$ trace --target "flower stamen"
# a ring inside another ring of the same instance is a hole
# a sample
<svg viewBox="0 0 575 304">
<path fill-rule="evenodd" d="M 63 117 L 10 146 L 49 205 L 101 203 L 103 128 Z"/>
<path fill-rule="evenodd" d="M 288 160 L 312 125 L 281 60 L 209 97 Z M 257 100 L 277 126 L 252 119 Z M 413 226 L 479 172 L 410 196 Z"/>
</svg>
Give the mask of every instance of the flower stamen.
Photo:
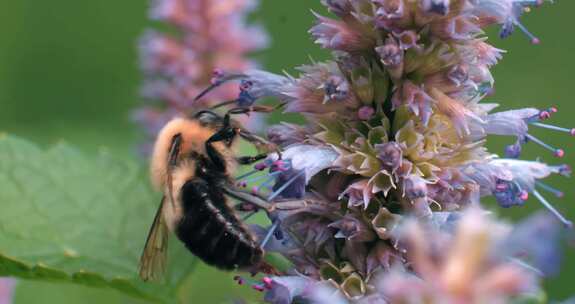
<svg viewBox="0 0 575 304">
<path fill-rule="evenodd" d="M 268 197 L 268 201 L 272 201 L 285 190 L 294 182 L 299 178 L 305 174 L 305 171 L 302 171 L 298 173 L 291 178 L 284 184 L 275 191 Z"/>
<path fill-rule="evenodd" d="M 517 21 L 515 21 L 514 24 L 529 38 L 531 43 L 534 44 L 540 44 L 540 39 L 538 38 L 527 29 L 521 22 Z"/>
<path fill-rule="evenodd" d="M 536 122 L 534 122 L 530 124 L 538 127 L 547 129 L 552 130 L 568 133 L 572 136 L 575 136 L 575 128 L 566 128 L 552 125 Z"/>
<path fill-rule="evenodd" d="M 265 246 L 269 241 L 272 235 L 274 235 L 276 230 L 279 226 L 279 220 L 276 220 L 268 230 L 266 235 L 260 244 L 260 245 L 261 248 L 265 248 Z"/>
<path fill-rule="evenodd" d="M 561 191 L 551 186 L 539 181 L 537 181 L 536 180 L 535 185 L 555 195 L 556 197 L 561 198 L 564 196 L 564 193 Z"/>
<path fill-rule="evenodd" d="M 565 218 L 562 214 L 551 205 L 538 191 L 534 189 L 532 192 L 539 201 L 545 207 L 563 223 L 566 227 L 571 228 L 573 227 L 573 223 Z"/>
<path fill-rule="evenodd" d="M 552 151 L 556 157 L 562 158 L 565 154 L 564 150 L 556 148 L 546 143 L 530 134 L 526 134 L 525 137 L 526 140 L 531 141 L 543 147 L 548 150 Z"/>
<path fill-rule="evenodd" d="M 257 291 L 262 292 L 268 289 L 269 283 L 270 282 L 266 283 L 266 281 L 262 282 L 257 281 L 252 279 L 241 277 L 243 276 L 234 276 L 234 281 L 235 281 L 240 285 L 248 285 L 252 288 Z"/>
</svg>

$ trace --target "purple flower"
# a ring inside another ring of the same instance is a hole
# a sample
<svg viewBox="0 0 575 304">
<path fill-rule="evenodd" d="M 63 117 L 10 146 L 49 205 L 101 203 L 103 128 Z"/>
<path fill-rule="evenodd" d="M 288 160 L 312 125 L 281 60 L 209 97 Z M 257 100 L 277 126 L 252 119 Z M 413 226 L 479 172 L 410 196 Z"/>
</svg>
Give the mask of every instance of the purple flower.
<svg viewBox="0 0 575 304">
<path fill-rule="evenodd" d="M 540 191 L 548 192 L 558 197 L 562 197 L 562 192 L 540 181 L 540 180 L 548 177 L 552 174 L 556 174 L 569 176 L 571 172 L 570 168 L 566 165 L 552 166 L 539 162 L 534 162 L 512 159 L 494 159 L 485 163 L 479 164 L 475 164 L 463 169 L 467 176 L 479 184 L 482 190 L 483 195 L 490 194 L 494 195 L 500 205 L 504 207 L 519 206 L 524 205 L 525 201 L 530 198 L 530 193 L 546 208 L 552 213 L 566 226 L 571 227 L 573 222 L 569 221 L 557 210 L 553 207 Z"/>
<path fill-rule="evenodd" d="M 492 19 L 494 22 L 503 25 L 499 35 L 503 38 L 505 38 L 512 34 L 515 28 L 518 27 L 524 34 L 528 36 L 533 44 L 539 44 L 539 39 L 529 32 L 525 26 L 519 20 L 526 8 L 530 6 L 538 6 L 543 3 L 543 0 L 505 0 L 501 1 L 497 0 L 483 0 L 479 1 L 475 0 L 471 1 L 474 5 L 473 12 L 481 18 L 483 22 L 490 23 Z"/>
<path fill-rule="evenodd" d="M 358 112 L 358 118 L 362 120 L 368 120 L 372 118 L 375 112 L 375 110 L 371 107 L 367 106 L 363 106 L 365 107 L 360 108 Z"/>
<path fill-rule="evenodd" d="M 544 212 L 538 212 L 516 225 L 507 239 L 503 241 L 505 247 L 508 254 L 524 261 L 545 275 L 555 275 L 559 273 L 561 262 L 561 253 L 560 242 L 563 229 L 553 217 Z"/>
<path fill-rule="evenodd" d="M 412 112 L 422 120 L 423 124 L 428 124 L 432 111 L 431 104 L 432 106 L 433 98 L 422 88 L 412 83 L 412 82 L 407 81 L 403 84 L 402 88 L 395 93 L 393 99 L 393 104 L 396 109 L 402 105 L 407 105 Z"/>
<path fill-rule="evenodd" d="M 341 196 L 348 196 L 348 203 L 350 207 L 355 206 L 364 206 L 366 209 L 373 196 L 372 188 L 368 186 L 369 182 L 366 178 L 350 185 L 344 192 L 342 192 Z"/>
<path fill-rule="evenodd" d="M 515 158 L 518 157 L 521 151 L 521 145 L 531 142 L 535 143 L 552 152 L 554 156 L 561 158 L 565 153 L 562 149 L 553 147 L 536 137 L 528 133 L 530 126 L 566 133 L 572 136 L 575 135 L 575 129 L 561 127 L 549 124 L 543 122 L 551 117 L 552 113 L 556 113 L 557 109 L 552 107 L 552 108 L 544 110 L 529 108 L 499 112 L 487 115 L 483 128 L 487 134 L 508 135 L 512 135 L 517 136 L 518 140 L 516 144 L 509 148 L 509 154 Z"/>
<path fill-rule="evenodd" d="M 14 279 L 4 278 L 0 278 L 0 304 L 11 304 L 13 300 L 13 295 L 16 282 Z"/>
<path fill-rule="evenodd" d="M 389 274 L 381 276 L 379 291 L 387 299 L 392 302 L 430 301 L 436 303 L 478 303 L 483 302 L 504 303 L 515 296 L 536 290 L 537 274 L 500 254 L 499 241 L 510 235 L 507 227 L 494 221 L 479 209 L 473 208 L 466 211 L 458 221 L 454 235 L 416 222 L 407 222 L 400 233 L 407 247 L 408 257 L 413 272 L 398 264 Z"/>
<path fill-rule="evenodd" d="M 270 126 L 267 130 L 267 138 L 272 142 L 280 146 L 286 147 L 295 144 L 303 142 L 307 138 L 307 133 L 302 127 L 292 124 L 283 123 L 276 125 Z"/>
<path fill-rule="evenodd" d="M 310 33 L 316 40 L 315 42 L 326 48 L 351 52 L 362 51 L 368 49 L 375 44 L 372 30 L 364 26 L 359 22 L 351 22 L 347 23 L 328 18 L 314 13 L 318 20 L 316 25 L 310 29 Z"/>
<path fill-rule="evenodd" d="M 335 62 L 328 62 L 328 63 L 299 67 L 303 74 L 301 78 L 297 80 L 289 87 L 285 90 L 286 94 L 289 98 L 286 108 L 286 112 L 292 112 L 308 114 L 317 114 L 334 112 L 341 113 L 346 113 L 351 109 L 355 108 L 360 104 L 355 95 L 349 93 L 350 85 Z"/>
<path fill-rule="evenodd" d="M 399 43 L 401 49 L 406 50 L 417 47 L 417 43 L 419 38 L 419 36 L 415 31 L 411 30 L 406 30 L 408 31 L 397 32 L 393 32 L 393 34 L 397 39 Z"/>
<path fill-rule="evenodd" d="M 415 175 L 411 175 L 404 179 L 403 183 L 404 193 L 407 198 L 413 200 L 420 198 L 425 198 L 427 195 L 427 184 L 425 180 L 419 176 Z"/>
<path fill-rule="evenodd" d="M 196 102 L 213 91 L 217 91 L 218 88 L 233 81 L 239 81 L 239 93 L 233 100 L 219 104 L 218 106 L 229 103 L 234 104 L 240 107 L 250 107 L 257 101 L 266 97 L 274 97 L 286 101 L 290 100 L 290 97 L 283 93 L 291 83 L 291 79 L 287 77 L 259 70 L 253 70 L 242 73 L 237 73 L 220 70 L 216 70 L 211 80 L 211 85 L 198 94 L 194 99 Z"/>
<path fill-rule="evenodd" d="M 376 0 L 372 1 L 377 5 L 376 15 L 388 19 L 398 19 L 403 17 L 404 11 L 404 1 L 398 0 L 393 0 L 389 1 L 383 0 Z"/>
<path fill-rule="evenodd" d="M 507 208 L 514 206 L 520 206 L 524 205 L 529 196 L 529 192 L 526 190 L 521 188 L 519 184 L 515 182 L 511 181 L 501 180 L 497 180 L 495 184 L 495 188 L 493 192 L 494 196 L 497 201 L 502 207 Z"/>
<path fill-rule="evenodd" d="M 353 11 L 353 7 L 350 1 L 348 0 L 322 0 L 322 2 L 328 9 L 328 10 L 341 17 L 347 16 L 348 15 Z"/>
<path fill-rule="evenodd" d="M 401 24 L 406 21 L 409 16 L 409 11 L 406 10 L 405 5 L 403 0 L 377 0 L 373 1 L 376 6 L 376 26 L 382 28 L 388 29 L 393 29 L 397 24 Z"/>
<path fill-rule="evenodd" d="M 324 103 L 331 101 L 341 101 L 346 99 L 349 95 L 349 85 L 343 77 L 339 76 L 332 76 L 327 79 L 327 81 L 319 88 L 323 88 L 325 92 Z"/>
<path fill-rule="evenodd" d="M 386 39 L 386 43 L 382 46 L 377 47 L 376 50 L 381 58 L 382 62 L 385 66 L 390 68 L 399 66 L 403 61 L 403 51 L 394 37 L 390 37 Z"/>
<path fill-rule="evenodd" d="M 295 298 L 299 296 L 306 291 L 306 290 L 314 282 L 306 277 L 292 276 L 290 277 L 276 277 L 269 279 L 269 283 L 267 283 L 269 289 L 266 293 L 264 299 L 266 302 L 276 304 L 291 304 Z"/>
<path fill-rule="evenodd" d="M 314 176 L 323 170 L 331 167 L 337 155 L 333 149 L 325 146 L 318 146 L 303 144 L 299 145 L 295 145 L 291 146 L 282 153 L 282 159 L 291 161 L 291 167 L 295 170 L 304 172 L 305 180 L 307 183 Z M 276 154 L 273 158 L 277 158 Z"/>
<path fill-rule="evenodd" d="M 374 231 L 370 229 L 367 224 L 352 216 L 346 216 L 329 225 L 329 227 L 337 229 L 337 232 L 334 237 L 337 238 L 344 238 L 351 241 L 358 242 L 367 242 L 372 241 L 375 237 Z"/>
<path fill-rule="evenodd" d="M 393 79 L 400 79 L 403 73 L 404 61 L 404 50 L 400 46 L 398 41 L 394 37 L 390 36 L 385 40 L 385 44 L 377 47 L 376 46 L 375 50 L 378 54 L 383 64 L 389 71 L 390 75 Z"/>
</svg>

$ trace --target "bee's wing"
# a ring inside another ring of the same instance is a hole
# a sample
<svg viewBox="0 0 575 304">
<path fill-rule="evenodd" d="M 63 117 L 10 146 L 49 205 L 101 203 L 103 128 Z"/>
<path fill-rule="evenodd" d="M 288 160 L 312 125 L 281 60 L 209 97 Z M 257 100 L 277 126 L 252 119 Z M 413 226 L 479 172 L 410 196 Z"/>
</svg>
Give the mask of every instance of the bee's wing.
<svg viewBox="0 0 575 304">
<path fill-rule="evenodd" d="M 165 273 L 166 268 L 168 241 L 169 233 L 167 225 L 164 219 L 163 212 L 164 205 L 166 202 L 166 197 L 163 197 L 155 216 L 154 221 L 150 229 L 142 255 L 140 261 L 139 275 L 144 281 L 161 279 Z"/>
</svg>

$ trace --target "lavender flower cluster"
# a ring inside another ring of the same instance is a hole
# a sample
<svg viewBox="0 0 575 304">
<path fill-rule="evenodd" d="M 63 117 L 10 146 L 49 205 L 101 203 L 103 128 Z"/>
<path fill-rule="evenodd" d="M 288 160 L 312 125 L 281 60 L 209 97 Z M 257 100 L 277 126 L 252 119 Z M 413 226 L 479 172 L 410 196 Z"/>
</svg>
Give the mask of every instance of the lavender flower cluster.
<svg viewBox="0 0 575 304">
<path fill-rule="evenodd" d="M 256 0 L 154 0 L 150 13 L 150 18 L 162 22 L 174 29 L 174 34 L 163 33 L 156 30 L 148 30 L 140 40 L 141 66 L 145 76 L 145 83 L 142 89 L 142 94 L 150 103 L 134 112 L 134 120 L 145 129 L 147 138 L 142 147 L 143 153 L 150 152 L 152 140 L 164 124 L 175 116 L 188 114 L 193 106 L 211 106 L 217 101 L 233 99 L 238 93 L 237 87 L 232 85 L 225 86 L 209 97 L 195 103 L 192 101 L 210 82 L 212 72 L 219 68 L 229 70 L 243 70 L 256 67 L 256 63 L 246 58 L 247 54 L 264 48 L 267 44 L 267 36 L 261 27 L 253 25 L 246 25 L 246 17 L 257 5 Z"/>
<path fill-rule="evenodd" d="M 253 287 L 265 292 L 265 301 L 275 303 L 503 303 L 540 292 L 541 277 L 555 271 L 558 254 L 555 248 L 562 226 L 573 226 L 546 198 L 546 194 L 561 196 L 562 192 L 541 181 L 551 175 L 569 176 L 572 170 L 566 165 L 550 165 L 543 162 L 519 159 L 522 150 L 527 143 L 540 145 L 559 159 L 565 153 L 529 133 L 530 128 L 542 128 L 574 135 L 575 130 L 545 123 L 557 110 L 552 107 L 545 109 L 527 108 L 495 112 L 496 104 L 480 102 L 493 90 L 494 80 L 489 70 L 505 52 L 488 44 L 483 29 L 499 24 L 502 39 L 518 28 L 533 44 L 540 41 L 519 21 L 522 14 L 542 4 L 544 0 L 322 0 L 334 18 L 316 14 L 317 24 L 309 30 L 317 44 L 334 52 L 331 60 L 302 66 L 298 77 L 274 74 L 258 70 L 220 70 L 211 81 L 215 87 L 239 80 L 239 93 L 235 96 L 236 106 L 253 107 L 261 98 L 275 97 L 284 111 L 303 114 L 306 125 L 280 124 L 267 129 L 267 138 L 281 149 L 282 154 L 272 153 L 252 171 L 238 178 L 239 185 L 264 195 L 273 206 L 268 212 L 272 225 L 268 227 L 254 226 L 267 251 L 282 254 L 294 266 L 283 274 L 252 283 Z M 549 211 L 535 216 L 516 226 L 501 223 L 481 207 L 481 197 L 493 196 L 501 207 L 521 206 L 532 196 Z M 505 149 L 505 158 L 488 151 L 485 145 L 489 135 L 513 136 L 516 140 Z M 220 99 L 220 89 L 216 88 L 205 97 Z M 176 61 L 173 70 L 185 67 Z"/>
</svg>

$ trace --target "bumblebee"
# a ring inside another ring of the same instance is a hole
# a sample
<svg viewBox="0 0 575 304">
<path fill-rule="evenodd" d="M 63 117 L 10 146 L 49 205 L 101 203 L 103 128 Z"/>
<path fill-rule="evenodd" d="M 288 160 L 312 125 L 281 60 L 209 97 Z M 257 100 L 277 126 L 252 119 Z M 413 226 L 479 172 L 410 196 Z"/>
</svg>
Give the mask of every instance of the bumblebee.
<svg viewBox="0 0 575 304">
<path fill-rule="evenodd" d="M 170 232 L 176 235 L 191 253 L 210 265 L 223 270 L 246 269 L 254 269 L 263 265 L 263 250 L 254 237 L 244 225 L 228 202 L 228 197 L 263 208 L 268 206 L 267 202 L 258 196 L 243 192 L 234 187 L 232 175 L 238 165 L 250 164 L 265 158 L 266 154 L 253 156 L 235 157 L 232 148 L 238 136 L 256 144 L 266 144 L 265 140 L 241 129 L 231 120 L 230 115 L 237 114 L 246 114 L 251 110 L 240 108 L 230 110 L 222 117 L 208 110 L 199 112 L 189 119 L 179 118 L 170 121 L 160 132 L 155 143 L 151 163 L 151 179 L 155 187 L 165 192 L 150 229 L 140 262 L 140 277 L 144 280 L 158 280 L 165 271 L 168 237 Z"/>
</svg>

